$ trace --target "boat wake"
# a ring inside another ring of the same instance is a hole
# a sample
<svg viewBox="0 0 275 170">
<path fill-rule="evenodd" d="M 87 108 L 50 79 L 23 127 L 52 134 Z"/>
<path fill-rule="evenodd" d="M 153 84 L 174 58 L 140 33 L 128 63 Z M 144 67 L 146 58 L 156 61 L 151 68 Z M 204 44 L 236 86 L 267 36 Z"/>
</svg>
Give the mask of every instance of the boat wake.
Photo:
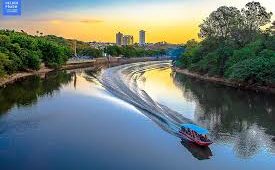
<svg viewBox="0 0 275 170">
<path fill-rule="evenodd" d="M 156 123 L 163 129 L 167 132 L 179 137 L 178 131 L 181 123 L 193 123 L 191 120 L 186 118 L 182 115 L 155 101 L 143 90 L 138 86 L 138 81 L 141 77 L 143 73 L 149 70 L 156 69 L 167 68 L 171 67 L 171 63 L 168 61 L 156 61 L 152 62 L 136 63 L 131 64 L 123 65 L 106 69 L 101 74 L 99 78 L 100 83 L 110 92 L 117 97 L 133 105 L 140 110 L 143 114 Z"/>
</svg>

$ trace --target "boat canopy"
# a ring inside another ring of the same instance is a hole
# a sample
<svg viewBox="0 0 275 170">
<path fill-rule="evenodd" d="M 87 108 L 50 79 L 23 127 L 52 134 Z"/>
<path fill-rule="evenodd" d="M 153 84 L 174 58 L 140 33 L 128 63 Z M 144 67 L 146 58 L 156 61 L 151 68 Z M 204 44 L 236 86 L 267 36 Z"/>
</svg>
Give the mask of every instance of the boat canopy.
<svg viewBox="0 0 275 170">
<path fill-rule="evenodd" d="M 183 127 L 187 129 L 188 128 L 200 134 L 205 135 L 209 133 L 210 132 L 206 129 L 205 129 L 193 124 L 182 124 L 181 127 Z"/>
</svg>

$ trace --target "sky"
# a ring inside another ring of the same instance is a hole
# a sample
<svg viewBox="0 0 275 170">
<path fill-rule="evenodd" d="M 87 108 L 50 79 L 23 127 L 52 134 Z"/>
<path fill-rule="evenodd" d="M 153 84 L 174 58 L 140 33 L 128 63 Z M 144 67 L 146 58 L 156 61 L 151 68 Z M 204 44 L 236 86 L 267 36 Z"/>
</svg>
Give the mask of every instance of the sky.
<svg viewBox="0 0 275 170">
<path fill-rule="evenodd" d="M 242 8 L 245 4 L 252 0 L 22 0 L 22 16 L 2 16 L 2 10 L 0 16 L 0 28 L 22 30 L 34 35 L 38 31 L 48 34 L 52 34 L 63 37 L 88 41 L 115 42 L 115 34 L 120 31 L 125 34 L 129 34 L 134 36 L 134 41 L 138 43 L 138 31 L 142 29 L 146 31 L 146 42 L 156 42 L 165 41 L 171 43 L 183 43 L 190 39 L 198 39 L 199 25 L 209 14 L 220 6 L 224 5 Z M 275 0 L 257 0 L 264 6 L 275 15 Z M 273 20 L 275 19 L 273 15 Z"/>
</svg>

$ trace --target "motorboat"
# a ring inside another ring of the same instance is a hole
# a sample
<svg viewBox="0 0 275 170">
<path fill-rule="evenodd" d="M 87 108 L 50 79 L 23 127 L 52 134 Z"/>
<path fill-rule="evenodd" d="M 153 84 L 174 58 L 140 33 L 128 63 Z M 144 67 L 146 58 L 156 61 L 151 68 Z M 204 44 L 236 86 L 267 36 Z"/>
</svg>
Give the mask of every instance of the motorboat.
<svg viewBox="0 0 275 170">
<path fill-rule="evenodd" d="M 182 124 L 181 127 L 180 131 L 179 129 L 180 137 L 183 138 L 184 138 L 200 146 L 208 146 L 212 144 L 213 143 L 209 138 L 208 140 L 207 134 L 208 136 L 209 132 L 208 130 L 198 126 L 194 124 Z"/>
</svg>

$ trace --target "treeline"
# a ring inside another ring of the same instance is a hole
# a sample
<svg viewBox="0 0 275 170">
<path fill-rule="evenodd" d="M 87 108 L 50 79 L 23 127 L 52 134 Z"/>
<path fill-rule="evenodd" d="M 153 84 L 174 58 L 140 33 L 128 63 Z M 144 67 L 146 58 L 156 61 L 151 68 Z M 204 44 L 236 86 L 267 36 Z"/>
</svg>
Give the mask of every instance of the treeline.
<svg viewBox="0 0 275 170">
<path fill-rule="evenodd" d="M 89 56 L 95 58 L 102 57 L 103 51 L 103 50 L 98 49 L 91 47 L 89 43 L 87 42 L 80 41 L 71 39 L 66 39 L 62 37 L 58 37 L 53 35 L 48 35 L 43 37 L 47 39 L 48 40 L 53 41 L 59 44 L 60 45 L 69 47 L 73 55 L 75 47 L 76 46 L 77 55 L 82 56 Z"/>
<path fill-rule="evenodd" d="M 91 47 L 89 43 L 70 39 L 66 39 L 62 37 L 58 37 L 53 35 L 39 36 L 35 36 L 29 35 L 23 31 L 19 32 L 8 30 L 0 30 L 0 76 L 7 74 L 11 74 L 16 72 L 28 70 L 38 70 L 43 62 L 47 67 L 53 68 L 57 68 L 63 65 L 68 59 L 74 55 L 74 49 L 76 43 L 77 51 L 77 55 L 96 57 L 102 57 L 103 50 L 96 49 Z"/>
<path fill-rule="evenodd" d="M 60 66 L 66 62 L 68 58 L 72 55 L 72 50 L 66 42 L 59 42 L 51 40 L 46 36 L 42 37 L 28 35 L 27 33 L 23 32 L 18 32 L 6 30 L 0 30 L 0 76 L 3 76 L 5 74 L 9 74 L 20 71 L 29 69 L 34 70 L 38 70 L 42 62 L 47 66 L 56 68 Z"/>
<path fill-rule="evenodd" d="M 108 55 L 115 56 L 122 56 L 127 58 L 134 57 L 154 56 L 165 55 L 166 53 L 165 49 L 154 50 L 146 49 L 141 47 L 135 46 L 118 46 L 114 45 L 116 46 L 109 46 L 104 49 L 104 52 L 108 54 Z"/>
<path fill-rule="evenodd" d="M 193 40 L 188 41 L 185 45 L 185 51 L 181 58 L 176 63 L 177 66 L 183 68 L 203 74 L 207 74 L 211 76 L 219 76 L 235 80 L 244 81 L 251 84 L 269 85 L 275 83 L 275 22 L 271 23 L 271 19 L 272 13 L 267 11 L 259 2 L 248 2 L 244 8 L 240 10 L 234 7 L 223 6 L 212 12 L 203 22 L 200 26 L 200 30 L 199 37 L 203 40 L 200 42 Z M 263 29 L 264 26 L 267 29 Z"/>
<path fill-rule="evenodd" d="M 77 47 L 77 54 L 81 56 L 88 56 L 94 58 L 102 57 L 103 55 L 103 51 L 102 49 L 98 49 L 91 47 L 89 43 L 80 41 L 76 41 Z M 72 42 L 71 41 L 69 42 L 74 43 L 76 42 Z"/>
</svg>

